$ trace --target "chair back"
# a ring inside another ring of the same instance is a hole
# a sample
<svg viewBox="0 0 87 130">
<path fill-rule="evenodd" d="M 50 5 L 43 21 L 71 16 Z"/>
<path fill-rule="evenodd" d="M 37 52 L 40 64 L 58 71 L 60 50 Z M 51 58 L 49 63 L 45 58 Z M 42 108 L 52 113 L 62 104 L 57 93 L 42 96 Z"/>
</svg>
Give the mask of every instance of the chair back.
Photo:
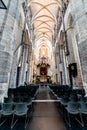
<svg viewBox="0 0 87 130">
<path fill-rule="evenodd" d="M 23 103 L 19 103 L 15 104 L 15 111 L 20 112 L 26 112 L 28 109 L 27 104 Z"/>
<path fill-rule="evenodd" d="M 12 111 L 14 109 L 14 105 L 11 103 L 3 103 L 3 111 Z"/>
</svg>

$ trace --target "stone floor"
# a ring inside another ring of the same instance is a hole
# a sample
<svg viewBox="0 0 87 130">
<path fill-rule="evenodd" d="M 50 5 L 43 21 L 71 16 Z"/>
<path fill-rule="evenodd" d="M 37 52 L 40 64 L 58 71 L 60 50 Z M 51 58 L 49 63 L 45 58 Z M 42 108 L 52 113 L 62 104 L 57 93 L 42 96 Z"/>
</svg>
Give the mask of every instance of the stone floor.
<svg viewBox="0 0 87 130">
<path fill-rule="evenodd" d="M 30 130 L 66 130 L 66 128 L 64 124 L 63 120 L 60 115 L 56 106 L 54 105 L 56 105 L 54 101 L 53 103 L 54 99 L 53 101 L 49 93 L 50 92 L 46 90 L 47 88 L 44 89 L 43 87 L 39 92 L 39 93 L 37 97 L 37 101 L 36 99 L 35 104 L 34 108 L 35 106 L 35 111 L 34 111 L 32 120 L 30 126 Z"/>
</svg>

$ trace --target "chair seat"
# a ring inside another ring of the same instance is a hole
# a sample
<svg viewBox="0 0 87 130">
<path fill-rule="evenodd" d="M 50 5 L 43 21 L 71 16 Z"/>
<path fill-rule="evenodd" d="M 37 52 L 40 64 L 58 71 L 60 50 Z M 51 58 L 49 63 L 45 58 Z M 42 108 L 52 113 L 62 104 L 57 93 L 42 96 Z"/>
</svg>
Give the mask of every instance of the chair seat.
<svg viewBox="0 0 87 130">
<path fill-rule="evenodd" d="M 74 109 L 75 110 L 71 109 L 71 110 L 67 108 L 65 109 L 69 112 L 67 113 L 74 114 L 79 114 L 79 110 L 77 109 L 78 110 Z"/>
<path fill-rule="evenodd" d="M 26 112 L 15 112 L 14 114 L 18 116 L 22 116 L 26 115 L 27 110 Z"/>
<path fill-rule="evenodd" d="M 80 112 L 83 113 L 87 114 L 87 109 L 80 109 Z"/>
<path fill-rule="evenodd" d="M 87 114 L 87 103 L 85 102 L 81 102 L 83 101 L 79 102 L 80 104 L 80 108 L 79 109 L 81 113 Z"/>
<path fill-rule="evenodd" d="M 15 112 L 13 111 L 5 111 L 7 112 L 3 111 L 2 110 L 2 115 L 6 116 L 10 115 L 9 116 L 13 114 Z"/>
<path fill-rule="evenodd" d="M 3 103 L 3 107 L 2 112 L 3 115 L 9 115 L 13 114 L 14 110 L 14 107 L 12 103 Z"/>
<path fill-rule="evenodd" d="M 87 111 L 83 111 L 80 113 L 87 115 Z"/>
<path fill-rule="evenodd" d="M 27 114 L 28 108 L 26 103 L 18 103 L 20 104 L 15 104 L 15 110 L 14 114 L 17 115 L 22 116 Z"/>
</svg>

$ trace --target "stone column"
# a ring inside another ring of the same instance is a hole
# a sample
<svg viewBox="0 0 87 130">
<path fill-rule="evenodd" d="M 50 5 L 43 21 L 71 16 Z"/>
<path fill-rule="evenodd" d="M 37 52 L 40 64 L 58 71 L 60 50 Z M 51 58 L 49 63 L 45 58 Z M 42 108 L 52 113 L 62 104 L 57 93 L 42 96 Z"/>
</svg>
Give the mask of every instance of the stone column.
<svg viewBox="0 0 87 130">
<path fill-rule="evenodd" d="M 0 16 L 3 16 L 0 19 L 0 29 L 1 33 L 0 38 L 0 89 L 2 89 L 4 93 L 4 96 L 7 96 L 7 92 L 9 85 L 10 72 L 11 70 L 12 65 L 13 53 L 16 42 L 16 33 L 18 20 L 18 16 L 20 9 L 20 1 L 16 0 L 5 0 L 7 8 L 6 12 L 5 10 L 0 10 Z"/>
<path fill-rule="evenodd" d="M 25 44 L 23 46 L 22 58 L 21 63 L 21 69 L 20 76 L 19 85 L 24 84 L 24 83 L 26 80 L 26 72 L 28 68 L 27 69 L 27 64 L 28 50 L 28 46 L 29 45 Z"/>
<path fill-rule="evenodd" d="M 58 84 L 58 79 L 59 81 L 58 76 L 58 68 L 59 70 L 58 61 L 58 52 L 56 52 L 56 58 L 55 56 L 56 64 L 55 62 L 56 66 L 56 81 Z"/>
<path fill-rule="evenodd" d="M 78 1 L 74 0 L 71 0 L 70 7 L 71 5 L 72 14 L 74 21 L 75 27 L 76 39 L 78 44 L 78 48 L 80 59 L 81 66 L 83 79 L 83 86 L 87 88 L 87 0 L 76 0 Z"/>
</svg>

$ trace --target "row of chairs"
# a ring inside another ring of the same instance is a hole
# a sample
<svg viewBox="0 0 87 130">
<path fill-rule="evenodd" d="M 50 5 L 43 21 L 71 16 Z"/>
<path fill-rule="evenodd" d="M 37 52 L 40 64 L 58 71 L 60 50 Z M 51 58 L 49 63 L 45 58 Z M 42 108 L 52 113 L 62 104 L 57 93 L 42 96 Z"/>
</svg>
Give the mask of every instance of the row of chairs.
<svg viewBox="0 0 87 130">
<path fill-rule="evenodd" d="M 9 88 L 8 91 L 8 96 L 12 96 L 12 93 L 15 97 L 15 95 L 19 95 L 19 93 L 22 95 L 30 95 L 32 98 L 35 94 L 35 93 L 39 87 L 40 86 L 25 86 L 27 87 L 23 86 L 21 86 L 17 88 Z"/>
<path fill-rule="evenodd" d="M 56 93 L 56 89 L 55 89 L 51 87 L 53 93 L 56 97 L 59 102 L 60 106 L 62 109 L 61 109 L 63 112 L 65 119 L 65 120 L 68 119 L 68 124 L 70 128 L 71 126 L 71 120 L 70 118 L 72 114 L 74 118 L 79 122 L 82 127 L 84 127 L 85 123 L 84 122 L 84 116 L 87 116 L 87 98 L 85 96 L 85 92 L 82 88 L 82 90 L 77 89 L 79 90 L 72 90 L 68 89 L 64 91 L 63 89 L 63 93 L 64 92 L 63 94 L 62 91 L 60 95 L 60 90 L 58 95 L 58 88 Z M 79 118 L 77 118 L 78 116 L 79 114 Z"/>
<path fill-rule="evenodd" d="M 26 103 L 24 102 L 28 103 L 33 99 L 35 98 L 38 92 L 38 87 L 25 87 L 27 88 L 23 87 L 18 87 L 20 88 L 14 88 L 16 89 L 12 88 L 8 89 L 8 97 L 5 97 L 4 100 L 5 103 L 17 102 Z"/>
<path fill-rule="evenodd" d="M 2 126 L 9 118 L 10 116 L 11 118 L 10 117 L 11 121 L 11 129 L 13 129 L 13 128 L 17 122 L 19 118 L 20 119 L 22 118 L 20 117 L 25 117 L 25 123 L 24 128 L 26 128 L 28 123 L 33 110 L 33 103 L 32 101 L 36 96 L 38 92 L 38 86 L 33 86 L 29 87 L 28 85 L 28 87 L 22 86 L 23 87 L 15 88 L 9 88 L 8 91 L 8 97 L 5 97 L 4 99 L 4 103 L 0 103 L 0 116 L 1 120 L 0 121 L 1 121 L 0 126 Z M 2 120 L 3 118 L 3 122 Z"/>
<path fill-rule="evenodd" d="M 63 106 L 66 111 L 68 115 L 68 120 L 70 128 L 71 126 L 71 121 L 70 116 L 73 115 L 73 116 L 78 122 L 78 124 L 79 122 L 82 127 L 86 126 L 85 125 L 84 120 L 85 122 L 84 117 L 85 116 L 86 118 L 87 114 L 87 102 L 78 101 L 80 102 L 73 101 L 69 101 L 67 105 L 68 106 Z M 77 117 L 79 114 L 80 120 L 77 119 Z"/>
<path fill-rule="evenodd" d="M 10 103 L 3 103 L 1 104 L 0 105 L 0 120 L 3 116 L 4 118 L 4 120 L 0 123 L 0 127 L 1 126 L 5 123 L 9 116 L 10 118 L 11 116 L 11 129 L 13 129 L 13 128 L 17 122 L 19 118 L 24 117 L 25 117 L 25 123 L 24 128 L 26 128 L 29 121 L 29 118 L 32 110 L 31 107 L 32 104 L 28 105 L 25 103 L 14 103 L 16 104 Z"/>
<path fill-rule="evenodd" d="M 63 95 L 68 92 L 68 94 L 71 90 L 71 88 L 67 85 L 55 85 L 57 86 L 51 85 L 53 86 L 49 86 L 56 95 L 61 98 L 62 96 Z"/>
<path fill-rule="evenodd" d="M 28 105 L 29 103 L 30 105 L 33 99 L 32 97 L 28 96 L 23 96 L 23 97 L 19 95 L 19 96 L 14 97 L 14 98 L 9 97 L 5 98 L 7 97 L 4 98 L 4 103 L 15 103 L 13 104 L 18 103 L 26 103 Z"/>
</svg>

